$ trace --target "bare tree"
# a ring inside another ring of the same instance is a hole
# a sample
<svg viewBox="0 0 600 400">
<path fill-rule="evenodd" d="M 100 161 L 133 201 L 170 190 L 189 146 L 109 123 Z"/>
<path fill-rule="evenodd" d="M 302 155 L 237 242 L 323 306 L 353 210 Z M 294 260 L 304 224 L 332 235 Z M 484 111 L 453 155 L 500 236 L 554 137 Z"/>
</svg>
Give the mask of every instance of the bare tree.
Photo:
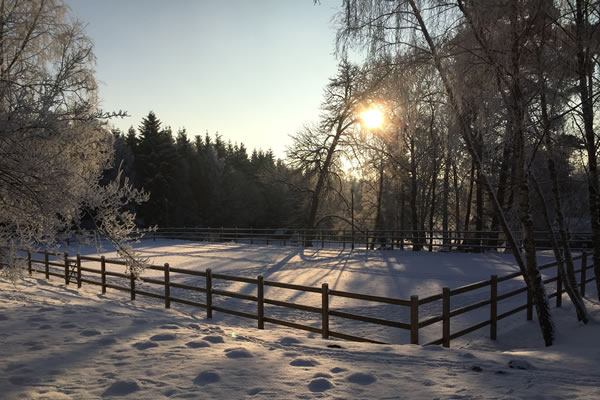
<svg viewBox="0 0 600 400">
<path fill-rule="evenodd" d="M 306 175 L 315 179 L 314 185 L 311 189 L 311 198 L 306 226 L 310 231 L 316 227 L 317 216 L 325 191 L 341 188 L 341 180 L 334 167 L 339 164 L 340 149 L 343 145 L 349 131 L 358 120 L 358 111 L 359 102 L 366 92 L 361 86 L 365 83 L 363 71 L 358 67 L 345 61 L 340 64 L 338 74 L 330 82 L 325 89 L 324 100 L 322 106 L 323 111 L 320 124 L 313 128 L 307 127 L 292 138 L 294 142 L 287 151 L 287 156 L 293 167 L 303 171 Z M 312 237 L 309 233 L 305 242 L 307 246 L 312 246 Z"/>
</svg>

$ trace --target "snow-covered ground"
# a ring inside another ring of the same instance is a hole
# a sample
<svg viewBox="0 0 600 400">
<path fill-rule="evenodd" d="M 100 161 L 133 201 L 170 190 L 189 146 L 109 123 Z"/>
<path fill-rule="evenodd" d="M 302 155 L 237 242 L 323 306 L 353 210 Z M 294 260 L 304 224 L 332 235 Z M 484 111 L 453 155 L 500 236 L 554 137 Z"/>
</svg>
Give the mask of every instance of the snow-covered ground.
<svg viewBox="0 0 600 400">
<path fill-rule="evenodd" d="M 146 240 L 136 246 L 142 255 L 148 256 L 154 264 L 169 263 L 171 267 L 205 271 L 208 267 L 215 273 L 254 278 L 261 274 L 267 280 L 320 288 L 322 283 L 328 283 L 330 289 L 409 300 L 411 295 L 417 295 L 421 298 L 441 293 L 443 287 L 453 288 L 488 279 L 493 274 L 500 276 L 519 271 L 511 254 L 491 253 L 479 254 L 399 251 L 378 251 L 307 248 L 225 243 L 199 243 L 169 240 Z M 387 343 L 402 344 L 410 343 L 410 331 L 335 317 L 330 317 L 330 330 Z M 409 323 L 410 311 L 408 307 L 330 296 L 330 309 L 364 316 Z M 265 298 L 317 307 L 321 307 L 321 294 L 265 286 Z M 317 313 L 266 305 L 265 316 L 300 323 L 317 328 L 321 326 L 321 315 Z M 490 311 L 485 307 L 451 319 L 451 329 L 453 333 L 489 319 Z M 215 295 L 212 303 L 226 308 L 256 314 L 257 303 Z M 452 309 L 489 299 L 490 287 L 451 297 Z M 256 296 L 257 285 L 213 279 L 213 288 Z M 442 326 L 440 322 L 420 330 L 420 343 L 427 343 L 441 338 Z M 442 301 L 436 301 L 419 307 L 420 320 L 442 314 Z M 205 278 L 172 273 L 170 281 L 200 287 L 205 287 Z M 499 302 L 498 314 L 527 303 L 525 293 Z M 172 296 L 205 303 L 205 294 L 172 288 Z M 520 278 L 502 282 L 497 289 L 499 295 L 525 286 Z M 500 331 L 526 318 L 523 312 L 500 322 Z M 218 322 L 228 322 L 239 319 L 216 311 L 213 318 Z M 68 253 L 94 255 L 97 249 L 83 248 L 71 248 Z M 162 294 L 163 287 L 144 283 L 137 288 Z M 539 263 L 547 263 L 554 260 L 550 252 L 539 252 Z M 163 272 L 148 270 L 143 275 L 162 279 Z M 129 288 L 127 281 L 113 278 L 113 283 Z M 245 327 L 255 326 L 256 321 L 247 320 L 239 322 Z M 190 312 L 200 316 L 205 315 L 203 310 L 190 308 Z M 89 262 L 83 265 L 100 270 L 99 263 Z M 112 266 L 113 270 L 122 272 L 123 266 Z M 116 257 L 116 253 L 107 251 L 107 258 Z M 460 345 L 463 338 L 458 338 L 451 345 Z M 545 271 L 555 277 L 556 268 Z M 161 307 L 161 300 L 154 300 L 156 306 Z M 267 329 L 275 329 L 275 325 L 267 324 Z M 175 308 L 188 307 L 174 303 Z M 487 334 L 489 327 L 481 330 Z M 98 279 L 98 274 L 90 277 Z"/>
<path fill-rule="evenodd" d="M 489 340 L 485 329 L 452 342 L 452 348 L 398 344 L 380 345 L 321 339 L 319 335 L 268 325 L 265 330 L 253 329 L 253 321 L 216 314 L 212 321 L 206 320 L 203 310 L 174 304 L 172 309 L 163 309 L 156 300 L 140 297 L 132 303 L 125 294 L 113 290 L 102 296 L 97 286 L 64 286 L 58 277 L 47 282 L 39 275 L 20 281 L 16 287 L 0 281 L 0 399 L 86 399 L 116 397 L 147 399 L 186 398 L 213 399 L 265 398 L 292 399 L 328 398 L 343 399 L 521 398 L 526 399 L 600 398 L 600 304 L 593 300 L 586 301 L 593 319 L 586 327 L 578 323 L 569 300 L 553 312 L 558 333 L 555 346 L 544 348 L 536 321 L 526 321 L 522 313 L 499 322 L 498 341 Z M 225 244 L 145 243 L 140 246 L 159 263 L 168 262 L 175 266 L 253 277 L 262 273 L 266 279 L 316 286 L 327 281 L 332 288 L 404 298 L 414 294 L 425 296 L 438 293 L 442 286 L 454 287 L 516 270 L 509 257 L 501 254 L 478 255 L 400 252 L 343 252 Z M 367 330 L 350 334 L 371 334 Z M 545 253 L 540 260 L 550 261 Z M 594 294 L 591 283 L 587 292 Z"/>
</svg>

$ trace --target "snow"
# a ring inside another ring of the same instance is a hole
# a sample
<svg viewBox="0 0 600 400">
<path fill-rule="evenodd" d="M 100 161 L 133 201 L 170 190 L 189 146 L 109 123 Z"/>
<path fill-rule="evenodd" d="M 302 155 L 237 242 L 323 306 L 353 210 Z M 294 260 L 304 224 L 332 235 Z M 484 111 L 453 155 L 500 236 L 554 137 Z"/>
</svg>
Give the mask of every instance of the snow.
<svg viewBox="0 0 600 400">
<path fill-rule="evenodd" d="M 38 275 L 19 281 L 16 287 L 0 281 L 0 391 L 2 399 L 179 399 L 186 398 L 209 399 L 270 398 L 283 399 L 340 399 L 525 398 L 529 399 L 600 398 L 600 345 L 600 304 L 590 283 L 586 303 L 593 319 L 587 326 L 577 322 L 572 305 L 565 297 L 562 308 L 552 309 L 557 329 L 556 345 L 545 349 L 536 321 L 526 321 L 523 312 L 499 322 L 498 341 L 490 341 L 486 328 L 452 342 L 452 348 L 398 344 L 383 345 L 324 339 L 318 335 L 267 324 L 265 331 L 253 328 L 256 322 L 215 312 L 213 320 L 206 320 L 204 310 L 174 304 L 171 309 L 163 309 L 159 301 L 141 296 L 131 302 L 127 294 L 111 290 L 103 296 L 98 287 L 84 284 L 80 289 L 54 278 L 49 282 Z M 150 242 L 140 246 L 155 257 L 154 263 L 169 262 L 175 266 L 253 277 L 262 273 L 266 279 L 317 286 L 326 281 L 332 288 L 405 298 L 413 294 L 424 296 L 438 293 L 442 286 L 454 287 L 516 270 L 506 254 L 457 254 L 397 252 L 347 252 L 220 244 L 160 243 L 155 246 Z M 373 332 L 356 324 L 348 333 L 359 335 Z M 361 307 L 363 311 L 373 307 L 371 315 L 387 312 L 378 305 Z M 540 254 L 540 261 L 550 261 L 549 254 Z M 295 321 L 296 315 L 291 309 L 287 319 Z M 359 307 L 341 302 L 338 307 Z"/>
</svg>

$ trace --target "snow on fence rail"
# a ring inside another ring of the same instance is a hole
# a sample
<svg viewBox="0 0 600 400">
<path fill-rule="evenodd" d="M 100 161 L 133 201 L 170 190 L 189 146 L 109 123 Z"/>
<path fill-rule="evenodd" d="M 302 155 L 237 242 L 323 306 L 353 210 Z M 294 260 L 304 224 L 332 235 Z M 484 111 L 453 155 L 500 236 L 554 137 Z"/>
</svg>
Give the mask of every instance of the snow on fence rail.
<svg viewBox="0 0 600 400">
<path fill-rule="evenodd" d="M 170 308 L 172 302 L 205 309 L 207 318 L 212 318 L 214 311 L 256 320 L 258 329 L 264 329 L 265 323 L 269 323 L 321 334 L 323 338 L 335 337 L 348 340 L 377 343 L 384 342 L 331 330 L 329 327 L 331 316 L 410 331 L 410 344 L 419 344 L 419 330 L 442 321 L 441 337 L 425 344 L 440 344 L 449 348 L 450 341 L 490 325 L 490 339 L 496 340 L 498 321 L 517 313 L 527 310 L 527 320 L 533 319 L 533 304 L 531 294 L 527 293 L 527 303 L 498 314 L 499 302 L 527 292 L 526 285 L 499 295 L 499 287 L 503 282 L 521 278 L 521 273 L 517 272 L 500 277 L 493 275 L 487 280 L 452 289 L 445 287 L 441 293 L 423 298 L 413 295 L 408 300 L 348 292 L 331 289 L 324 282 L 320 288 L 266 280 L 261 276 L 252 278 L 213 273 L 210 268 L 205 271 L 200 271 L 171 267 L 168 263 L 163 265 L 150 265 L 147 269 L 162 272 L 163 279 L 136 276 L 132 273 L 127 274 L 107 270 L 107 265 L 126 266 L 124 261 L 78 255 L 71 259 L 67 253 L 56 253 L 44 251 L 28 251 L 26 260 L 29 276 L 34 273 L 43 274 L 48 281 L 51 276 L 62 278 L 67 286 L 74 280 L 79 289 L 83 283 L 100 286 L 103 294 L 108 288 L 129 293 L 131 300 L 135 300 L 137 295 L 163 300 L 165 308 Z M 335 296 L 407 308 L 409 312 L 409 320 L 403 322 L 344 312 L 330 308 L 330 298 Z M 265 310 L 265 304 L 319 314 L 321 321 L 320 328 L 268 316 Z M 318 307 L 272 299 L 265 297 L 265 287 L 269 287 L 320 294 L 322 304 Z M 451 333 L 451 318 L 482 308 L 489 308 L 489 319 Z M 489 298 L 451 309 L 452 297 L 489 287 Z M 240 299 L 256 303 L 256 314 L 227 308 L 215 301 L 215 297 L 226 297 Z M 577 286 L 581 294 L 585 296 L 586 284 L 594 280 L 595 276 L 587 277 L 587 271 L 593 268 L 587 264 L 587 257 L 585 252 L 573 259 L 581 261 L 580 268 L 575 271 L 579 278 Z M 254 295 L 219 289 L 213 284 L 214 280 L 245 283 L 256 286 Z M 556 290 L 548 296 L 556 299 L 556 307 L 560 307 L 565 290 L 557 269 L 557 275 L 544 280 L 544 284 L 555 283 Z M 174 273 L 204 278 L 204 286 L 183 284 L 170 280 Z M 442 310 L 440 314 L 421 319 L 419 313 L 421 306 L 442 301 Z M 204 302 L 171 295 L 172 288 L 204 294 Z M 135 286 L 138 281 L 161 287 L 162 293 L 141 290 Z M 101 264 L 99 269 L 82 266 L 82 261 Z M 542 271 L 558 266 L 556 261 L 538 267 Z M 106 281 L 108 277 L 121 279 L 121 285 Z M 82 276 L 83 272 L 98 275 L 100 279 L 91 279 L 91 275 Z M 43 255 L 43 259 L 35 259 L 33 255 Z M 51 255 L 56 260 L 50 260 Z"/>
</svg>

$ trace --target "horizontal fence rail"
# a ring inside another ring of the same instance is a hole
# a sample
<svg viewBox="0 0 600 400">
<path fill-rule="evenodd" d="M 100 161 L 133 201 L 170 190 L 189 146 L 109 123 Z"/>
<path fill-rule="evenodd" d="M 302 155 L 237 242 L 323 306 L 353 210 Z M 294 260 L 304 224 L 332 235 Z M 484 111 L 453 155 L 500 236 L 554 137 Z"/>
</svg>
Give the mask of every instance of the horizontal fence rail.
<svg viewBox="0 0 600 400">
<path fill-rule="evenodd" d="M 305 229 L 282 228 L 278 229 L 232 228 L 162 228 L 146 236 L 155 239 L 174 239 L 195 241 L 224 242 L 271 245 L 349 248 L 386 249 L 401 249 L 451 251 L 478 252 L 488 250 L 509 250 L 503 231 L 451 231 L 429 230 L 399 230 Z M 570 233 L 569 243 L 572 249 L 592 249 L 591 233 Z M 535 232 L 536 249 L 551 249 L 551 236 L 546 232 Z M 521 235 L 517 232 L 515 237 L 517 244 L 521 243 Z"/>
<path fill-rule="evenodd" d="M 49 280 L 53 277 L 60 278 L 67 285 L 73 283 L 80 287 L 84 284 L 100 286 L 102 294 L 111 289 L 128 293 L 132 301 L 138 296 L 145 296 L 161 300 L 166 308 L 170 308 L 172 302 L 205 309 L 207 319 L 212 318 L 215 311 L 257 321 L 257 329 L 264 329 L 266 323 L 282 326 L 320 334 L 325 338 L 333 337 L 342 339 L 375 343 L 384 343 L 378 340 L 330 330 L 331 319 L 350 320 L 408 331 L 411 344 L 419 344 L 419 330 L 441 322 L 441 337 L 425 344 L 436 344 L 448 347 L 453 340 L 487 326 L 490 326 L 490 338 L 495 340 L 497 336 L 498 321 L 525 310 L 528 320 L 533 319 L 533 301 L 518 272 L 502 276 L 492 275 L 490 279 L 455 288 L 443 288 L 441 293 L 421 298 L 415 295 L 407 299 L 393 298 L 329 289 L 327 283 L 314 287 L 267 280 L 262 276 L 253 278 L 214 273 L 209 269 L 201 271 L 172 267 L 168 264 L 147 266 L 147 270 L 160 271 L 163 278 L 137 276 L 132 273 L 124 273 L 107 270 L 107 266 L 126 266 L 125 261 L 78 255 L 73 257 L 66 253 L 53 253 L 42 251 L 27 251 L 26 256 L 20 259 L 25 262 L 29 275 L 40 274 Z M 392 320 L 338 310 L 330 307 L 330 300 L 337 297 L 352 299 L 398 307 L 407 311 L 408 320 L 401 321 Z M 320 297 L 318 306 L 274 299 L 265 296 L 265 287 L 313 294 Z M 314 314 L 320 322 L 320 327 L 275 317 L 270 311 L 276 307 Z M 549 294 L 549 298 L 556 298 L 556 307 L 560 307 L 565 289 L 555 261 L 538 267 L 542 271 L 556 270 L 556 275 L 544 279 L 544 284 L 554 284 L 555 291 Z M 585 252 L 573 259 L 581 262 L 576 272 L 578 279 L 577 288 L 585 296 L 586 284 L 596 279 L 593 273 L 593 266 L 587 264 L 587 256 Z M 489 317 L 482 321 L 453 332 L 451 328 L 453 318 L 475 310 L 487 310 Z M 452 309 L 453 299 L 466 294 L 487 289 L 488 296 Z M 499 306 L 502 301 L 527 293 L 527 302 L 499 313 Z M 253 290 L 236 291 L 220 289 L 219 281 L 248 284 Z M 251 303 L 253 307 L 241 309 L 229 308 L 222 302 L 223 298 L 232 298 Z M 430 307 L 441 302 L 441 313 L 420 316 L 424 306 Z M 172 277 L 187 277 L 198 279 L 193 284 L 174 282 Z M 518 279 L 521 287 L 507 291 L 503 284 Z M 148 288 L 140 289 L 138 283 L 148 284 Z M 183 296 L 173 293 L 173 289 L 182 292 Z M 96 264 L 99 268 L 92 268 L 89 264 Z"/>
</svg>

